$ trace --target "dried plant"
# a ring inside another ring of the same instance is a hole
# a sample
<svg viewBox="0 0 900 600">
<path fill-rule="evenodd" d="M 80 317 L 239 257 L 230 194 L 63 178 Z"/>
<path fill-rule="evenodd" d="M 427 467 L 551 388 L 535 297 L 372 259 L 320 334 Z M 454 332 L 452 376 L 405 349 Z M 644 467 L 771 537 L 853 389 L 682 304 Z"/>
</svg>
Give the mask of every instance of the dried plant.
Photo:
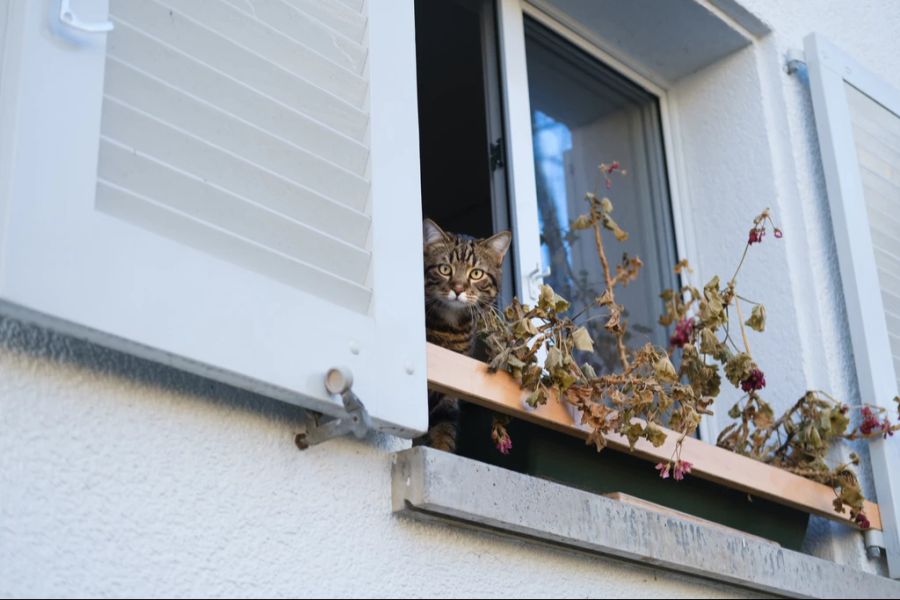
<svg viewBox="0 0 900 600">
<path fill-rule="evenodd" d="M 860 484 L 849 465 L 859 463 L 854 453 L 849 463 L 830 466 L 826 456 L 836 441 L 891 436 L 900 426 L 892 424 L 881 407 L 865 404 L 852 409 L 859 414 L 858 424 L 851 429 L 851 408 L 821 391 L 808 391 L 778 419 L 760 392 L 766 385 L 764 372 L 751 353 L 746 327 L 762 333 L 766 326 L 766 307 L 737 293 L 737 278 L 752 246 L 761 243 L 770 225 L 775 238 L 783 237 L 767 209 L 755 218 L 736 270 L 724 286 L 716 275 L 701 290 L 689 285 L 661 293 L 665 311 L 658 321 L 672 330 L 667 350 L 648 343 L 634 350 L 626 345 L 628 323 L 623 317 L 625 308 L 616 302 L 615 289 L 636 280 L 643 264 L 640 258 L 626 256 L 614 266 L 608 260 L 604 237 L 609 232 L 620 242 L 629 236 L 613 219 L 613 202 L 596 191 L 586 194 L 587 211 L 571 222 L 569 235 L 578 230 L 591 230 L 606 288 L 592 303 L 605 311 L 603 330 L 614 342 L 619 364 L 608 373 L 596 373 L 590 362 L 576 363 L 575 350 L 593 352 L 595 341 L 579 319 L 584 312 L 569 316 L 570 303 L 545 284 L 534 307 L 515 300 L 503 310 L 484 313 L 480 329 L 490 355 L 489 369 L 509 372 L 529 394 L 526 402 L 535 407 L 555 397 L 574 406 L 590 429 L 588 443 L 602 451 L 611 432 L 627 437 L 631 448 L 642 438 L 657 447 L 666 441 L 665 426 L 679 435 L 672 457 L 655 467 L 660 477 L 680 480 L 693 466 L 681 457 L 682 440 L 693 433 L 721 390 L 721 375 L 746 394 L 727 413 L 735 422 L 722 429 L 717 445 L 834 487 L 836 512 L 848 508 L 852 519 L 862 528 L 868 527 Z M 507 454 L 512 445 L 503 419 L 495 419 L 491 435 L 500 450 Z M 624 174 L 618 162 L 599 165 L 600 179 L 606 190 L 612 188 L 612 177 Z M 741 338 L 737 341 L 729 328 L 732 310 L 737 318 Z M 690 267 L 684 259 L 674 266 L 677 274 Z M 742 305 L 752 307 L 745 322 Z"/>
</svg>

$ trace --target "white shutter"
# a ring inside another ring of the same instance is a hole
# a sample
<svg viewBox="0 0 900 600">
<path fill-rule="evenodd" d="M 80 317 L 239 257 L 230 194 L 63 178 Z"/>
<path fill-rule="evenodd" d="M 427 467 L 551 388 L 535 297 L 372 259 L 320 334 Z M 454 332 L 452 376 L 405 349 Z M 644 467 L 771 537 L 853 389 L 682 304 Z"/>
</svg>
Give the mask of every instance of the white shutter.
<svg viewBox="0 0 900 600">
<path fill-rule="evenodd" d="M 354 389 L 380 428 L 412 436 L 427 427 L 413 0 L 115 0 L 71 0 L 81 21 L 111 20 L 115 28 L 108 35 L 77 32 L 57 20 L 59 0 L 13 0 L 0 102 L 0 172 L 13 174 L 3 185 L 0 294 L 4 310 L 93 340 L 334 415 L 341 405 L 324 391 L 323 375 L 332 366 L 348 366 L 354 375 Z"/>
<path fill-rule="evenodd" d="M 894 421 L 896 406 L 892 401 L 900 385 L 900 216 L 900 93 L 819 36 L 814 33 L 805 40 L 813 103 L 839 260 L 860 392 L 863 401 L 884 406 Z M 878 501 L 881 511 L 890 576 L 900 577 L 900 452 L 896 443 L 877 441 L 869 445 Z"/>
</svg>

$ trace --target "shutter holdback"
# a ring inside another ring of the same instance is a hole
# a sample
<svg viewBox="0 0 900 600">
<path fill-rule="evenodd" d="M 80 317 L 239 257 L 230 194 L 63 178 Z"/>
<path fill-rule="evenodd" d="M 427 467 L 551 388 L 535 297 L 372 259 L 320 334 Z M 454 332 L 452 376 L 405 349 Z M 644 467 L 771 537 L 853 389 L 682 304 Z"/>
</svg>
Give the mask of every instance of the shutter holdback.
<svg viewBox="0 0 900 600">
<path fill-rule="evenodd" d="M 331 396 L 340 396 L 343 403 L 346 415 L 320 424 L 314 414 L 308 410 L 306 414 L 306 431 L 296 434 L 295 443 L 301 451 L 309 447 L 352 432 L 357 438 L 362 439 L 372 427 L 371 419 L 363 403 L 352 390 L 353 378 L 352 372 L 347 367 L 341 368 L 335 367 L 328 370 L 324 379 L 324 386 Z"/>
</svg>

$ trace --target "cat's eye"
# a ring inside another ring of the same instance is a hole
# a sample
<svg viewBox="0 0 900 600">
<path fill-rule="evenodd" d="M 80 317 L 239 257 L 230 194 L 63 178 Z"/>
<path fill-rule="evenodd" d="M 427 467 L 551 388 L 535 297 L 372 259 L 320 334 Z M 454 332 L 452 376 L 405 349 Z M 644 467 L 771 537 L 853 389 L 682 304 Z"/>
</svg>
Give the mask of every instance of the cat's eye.
<svg viewBox="0 0 900 600">
<path fill-rule="evenodd" d="M 446 276 L 450 276 L 452 272 L 450 265 L 446 264 L 442 264 L 438 266 L 438 271 L 441 275 Z"/>
<path fill-rule="evenodd" d="M 469 278 L 472 280 L 476 280 L 481 279 L 484 275 L 484 271 L 476 268 L 472 270 L 469 274 Z"/>
</svg>

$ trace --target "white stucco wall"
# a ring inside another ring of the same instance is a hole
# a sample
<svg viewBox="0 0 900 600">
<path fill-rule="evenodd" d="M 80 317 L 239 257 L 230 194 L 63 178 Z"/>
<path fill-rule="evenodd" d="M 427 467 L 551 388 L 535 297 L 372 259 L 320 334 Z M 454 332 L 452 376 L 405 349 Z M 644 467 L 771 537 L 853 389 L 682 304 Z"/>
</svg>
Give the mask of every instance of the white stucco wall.
<svg viewBox="0 0 900 600">
<path fill-rule="evenodd" d="M 409 522 L 390 515 L 389 451 L 409 444 L 386 436 L 361 442 L 340 439 L 300 454 L 292 442 L 301 417 L 298 409 L 13 321 L 0 319 L 0 596 L 146 595 L 361 596 L 471 595 L 657 597 L 747 596 L 746 591 L 636 565 L 445 526 Z M 783 406 L 811 386 L 856 402 L 856 385 L 807 82 L 782 71 L 785 50 L 801 47 L 804 35 L 817 30 L 895 86 L 900 88 L 900 3 L 890 0 L 874 2 L 742 0 L 773 32 L 752 46 L 676 84 L 671 93 L 679 114 L 686 182 L 685 215 L 690 215 L 698 277 L 730 274 L 753 215 L 766 205 L 773 206 L 786 238 L 756 247 L 741 282 L 750 296 L 768 303 L 770 332 L 752 342 L 755 355 L 768 362 L 769 389 L 790 390 L 772 401 Z M 876 573 L 884 566 L 864 558 L 860 535 L 816 519 L 806 548 L 814 553 Z"/>
</svg>

